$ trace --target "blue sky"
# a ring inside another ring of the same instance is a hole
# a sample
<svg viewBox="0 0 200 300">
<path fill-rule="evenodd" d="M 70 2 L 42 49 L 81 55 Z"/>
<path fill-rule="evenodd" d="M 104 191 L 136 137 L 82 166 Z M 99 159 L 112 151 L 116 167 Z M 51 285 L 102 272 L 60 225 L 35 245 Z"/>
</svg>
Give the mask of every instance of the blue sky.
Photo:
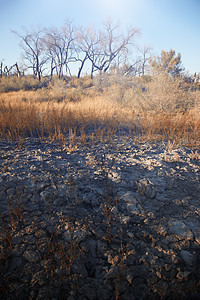
<svg viewBox="0 0 200 300">
<path fill-rule="evenodd" d="M 200 0 L 0 0 L 0 40 L 1 44 L 0 51 L 0 60 L 5 59 L 5 64 L 11 65 L 20 60 L 20 52 L 19 41 L 16 36 L 9 31 L 12 29 L 23 33 L 22 26 L 28 27 L 41 25 L 44 26 L 61 26 L 67 18 L 73 20 L 74 24 L 78 26 L 87 26 L 92 25 L 100 28 L 101 24 L 106 18 L 111 17 L 113 21 L 120 21 L 121 25 L 125 28 L 131 25 L 140 29 L 141 34 L 137 41 L 140 46 L 148 45 L 153 47 L 155 54 L 159 55 L 162 49 L 167 51 L 171 49 L 175 50 L 177 54 L 181 53 L 184 67 L 191 73 L 200 72 Z"/>
</svg>

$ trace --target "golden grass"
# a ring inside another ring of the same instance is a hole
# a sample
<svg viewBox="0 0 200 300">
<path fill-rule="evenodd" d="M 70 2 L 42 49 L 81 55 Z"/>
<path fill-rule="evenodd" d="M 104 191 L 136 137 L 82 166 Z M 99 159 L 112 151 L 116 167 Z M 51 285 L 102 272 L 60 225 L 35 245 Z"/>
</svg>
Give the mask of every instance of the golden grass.
<svg viewBox="0 0 200 300">
<path fill-rule="evenodd" d="M 73 131 L 77 135 L 81 135 L 83 144 L 86 137 L 92 132 L 97 135 L 101 136 L 106 133 L 111 135 L 127 129 L 129 133 L 136 138 L 152 140 L 162 139 L 175 140 L 176 142 L 199 147 L 200 133 L 200 91 L 187 90 L 180 86 L 180 81 L 173 80 L 162 78 L 153 78 L 153 80 L 128 87 L 125 84 L 120 86 L 115 84 L 111 84 L 102 91 L 98 92 L 92 87 L 80 90 L 79 87 L 64 88 L 63 83 L 57 83 L 47 89 L 43 89 L 35 91 L 21 91 L 5 93 L 0 93 L 0 137 L 4 138 L 17 140 L 19 144 L 21 139 L 29 136 L 46 137 L 56 139 L 63 143 L 66 135 Z M 140 88 L 141 84 L 145 86 L 145 92 Z"/>
<path fill-rule="evenodd" d="M 42 102 L 38 101 L 38 97 L 37 92 L 13 92 L 15 93 L 0 94 L 0 121 L 1 137 L 7 137 L 15 135 L 15 132 L 23 136 L 42 135 L 50 135 L 60 130 L 65 134 L 72 128 L 80 126 L 88 127 L 91 126 L 114 124 L 115 121 L 123 122 L 124 114 L 124 109 L 120 107 L 120 105 L 111 101 L 105 101 L 103 97 L 98 96 L 93 98 L 86 97 L 78 102 L 74 102 L 64 101 L 60 102 L 54 101 L 48 101 Z M 125 113 L 130 115 L 130 110 Z"/>
</svg>

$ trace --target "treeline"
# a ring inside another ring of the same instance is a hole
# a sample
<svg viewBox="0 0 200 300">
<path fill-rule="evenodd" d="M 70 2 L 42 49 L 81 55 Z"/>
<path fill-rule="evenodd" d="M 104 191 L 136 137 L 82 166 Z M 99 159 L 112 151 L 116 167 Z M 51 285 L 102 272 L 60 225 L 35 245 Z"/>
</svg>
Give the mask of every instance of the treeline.
<svg viewBox="0 0 200 300">
<path fill-rule="evenodd" d="M 0 77 L 16 74 L 18 77 L 27 74 L 32 74 L 40 80 L 45 75 L 51 80 L 55 74 L 60 80 L 64 76 L 70 76 L 74 75 L 79 78 L 83 75 L 89 75 L 92 79 L 95 73 L 120 72 L 121 75 L 128 76 L 130 75 L 134 77 L 147 74 L 152 69 L 157 72 L 163 71 L 168 73 L 172 76 L 180 76 L 184 71 L 181 60 L 181 53 L 176 54 L 174 50 L 164 51 L 158 56 L 153 56 L 151 47 L 146 46 L 142 47 L 138 47 L 136 42 L 139 31 L 137 28 L 131 27 L 125 32 L 122 28 L 119 23 L 114 23 L 109 19 L 102 24 L 102 28 L 98 30 L 92 27 L 85 28 L 76 26 L 68 19 L 61 27 L 37 28 L 28 29 L 24 28 L 23 32 L 11 31 L 18 37 L 20 41 L 21 54 L 22 58 L 20 64 L 16 63 L 9 67 L 3 65 L 3 61 L 0 62 Z M 194 79 L 199 81 L 199 76 L 195 75 Z"/>
<path fill-rule="evenodd" d="M 20 64 L 20 71 L 17 63 L 9 68 L 1 63 L 0 76 L 8 76 L 14 73 L 20 76 L 27 72 L 34 75 L 40 80 L 44 74 L 50 76 L 57 75 L 60 79 L 65 75 L 76 75 L 78 78 L 87 73 L 93 78 L 95 72 L 105 73 L 114 68 L 121 69 L 121 72 L 126 75 L 131 74 L 135 76 L 140 74 L 144 74 L 151 51 L 151 47 L 146 47 L 140 48 L 136 47 L 136 39 L 139 33 L 137 28 L 131 27 L 125 32 L 121 27 L 119 23 L 114 23 L 109 19 L 102 24 L 102 28 L 98 30 L 92 27 L 84 28 L 75 26 L 72 21 L 66 20 L 62 27 L 36 28 L 29 30 L 24 28 L 23 32 L 11 31 L 19 38 L 20 42 L 22 61 Z M 137 57 L 133 58 L 133 51 L 137 50 Z"/>
</svg>

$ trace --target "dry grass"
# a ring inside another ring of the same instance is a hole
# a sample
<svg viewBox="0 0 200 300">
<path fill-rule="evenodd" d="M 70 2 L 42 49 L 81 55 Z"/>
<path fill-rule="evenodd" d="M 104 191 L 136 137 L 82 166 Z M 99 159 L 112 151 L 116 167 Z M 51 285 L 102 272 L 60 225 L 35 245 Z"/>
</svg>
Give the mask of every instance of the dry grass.
<svg viewBox="0 0 200 300">
<path fill-rule="evenodd" d="M 48 79 L 43 77 L 40 83 L 37 78 L 34 77 L 29 75 L 30 76 L 20 77 L 18 78 L 17 76 L 5 77 L 1 77 L 0 80 L 0 93 L 5 92 L 17 91 L 22 90 L 28 91 L 30 90 L 34 90 L 47 86 L 48 82 Z"/>
<path fill-rule="evenodd" d="M 193 146 L 199 146 L 200 130 L 200 91 L 190 88 L 186 88 L 181 80 L 173 80 L 163 75 L 159 77 L 154 77 L 150 80 L 145 80 L 145 78 L 135 80 L 131 85 L 124 80 L 119 82 L 119 84 L 110 82 L 106 87 L 99 92 L 98 86 L 91 86 L 91 82 L 87 79 L 85 84 L 81 81 L 79 87 L 77 81 L 72 81 L 67 89 L 65 83 L 61 81 L 55 81 L 49 85 L 49 89 L 42 89 L 35 91 L 21 91 L 5 93 L 0 93 L 0 137 L 16 140 L 19 147 L 22 143 L 22 138 L 30 136 L 38 136 L 42 138 L 46 137 L 57 140 L 63 146 L 65 142 L 65 136 L 69 134 L 73 131 L 77 136 L 81 136 L 81 142 L 84 146 L 84 141 L 93 134 L 100 139 L 106 134 L 112 139 L 112 135 L 123 130 L 127 130 L 137 139 L 143 140 L 146 139 L 154 141 L 159 139 L 166 140 L 171 140 Z"/>
</svg>

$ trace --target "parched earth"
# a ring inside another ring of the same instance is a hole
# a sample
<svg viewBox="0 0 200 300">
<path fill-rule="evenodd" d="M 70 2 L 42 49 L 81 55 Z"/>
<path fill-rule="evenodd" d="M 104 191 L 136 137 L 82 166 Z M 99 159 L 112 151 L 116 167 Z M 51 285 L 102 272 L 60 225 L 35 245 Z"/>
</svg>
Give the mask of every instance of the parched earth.
<svg viewBox="0 0 200 300">
<path fill-rule="evenodd" d="M 84 145 L 77 141 L 76 145 L 66 145 L 62 147 L 58 143 L 32 138 L 24 139 L 22 149 L 17 148 L 13 142 L 0 141 L 0 208 L 1 212 L 0 259 L 0 299 L 151 299 L 200 299 L 200 154 L 184 147 L 178 147 L 160 142 L 156 144 L 145 143 L 137 144 L 130 138 L 120 137 L 109 142 L 105 141 L 97 143 L 85 140 Z"/>
</svg>

